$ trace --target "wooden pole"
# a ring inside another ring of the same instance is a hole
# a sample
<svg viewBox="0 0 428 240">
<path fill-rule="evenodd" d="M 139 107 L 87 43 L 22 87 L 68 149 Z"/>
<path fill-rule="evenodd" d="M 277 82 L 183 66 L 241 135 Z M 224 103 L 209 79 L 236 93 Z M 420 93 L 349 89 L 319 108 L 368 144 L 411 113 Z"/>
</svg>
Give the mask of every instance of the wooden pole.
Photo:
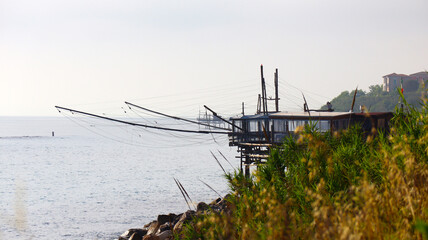
<svg viewBox="0 0 428 240">
<path fill-rule="evenodd" d="M 170 128 L 155 126 L 143 124 L 132 122 L 122 120 L 103 116 L 89 113 L 72 109 L 58 106 L 55 106 L 59 111 L 62 110 L 68 111 L 74 114 L 75 113 L 79 114 L 93 117 L 111 121 L 125 124 L 135 126 L 148 128 L 162 130 L 168 131 L 183 132 L 191 133 L 210 134 L 229 134 L 229 132 L 219 131 L 200 131 L 181 129 L 174 128 Z M 240 129 L 242 128 L 237 127 Z"/>
<path fill-rule="evenodd" d="M 146 108 L 135 104 L 130 103 L 125 101 L 125 104 L 127 104 L 129 108 L 131 109 L 129 106 L 131 106 L 150 112 L 159 115 L 171 118 L 177 120 L 185 121 L 191 123 L 206 126 L 211 128 L 215 128 L 224 130 L 228 130 L 230 129 L 214 126 L 216 125 L 210 125 L 210 120 L 208 117 L 208 124 L 206 124 L 199 122 L 182 118 L 180 117 L 169 115 L 152 110 Z"/>
<path fill-rule="evenodd" d="M 263 105 L 263 114 L 266 114 L 268 110 L 267 109 L 267 98 L 266 94 L 265 81 L 263 73 L 263 65 L 261 65 L 261 78 L 262 96 L 262 100 L 261 98 Z"/>
<path fill-rule="evenodd" d="M 263 77 L 264 92 L 264 96 L 263 101 L 264 99 L 265 110 L 264 114 L 266 115 L 268 112 L 267 96 L 266 89 L 265 79 Z"/>
<path fill-rule="evenodd" d="M 353 110 L 355 102 L 356 96 L 358 90 L 358 86 L 357 86 L 355 91 L 354 94 L 351 106 L 350 112 L 355 112 Z"/>
<path fill-rule="evenodd" d="M 244 116 L 245 115 L 244 102 L 242 102 L 242 115 Z"/>
<path fill-rule="evenodd" d="M 276 69 L 275 74 L 275 83 L 274 81 L 275 85 L 275 107 L 276 112 L 279 112 L 279 101 L 278 86 L 278 69 Z"/>
<path fill-rule="evenodd" d="M 242 131 L 244 130 L 241 127 L 237 126 L 233 123 L 227 120 L 226 120 L 218 115 L 218 114 L 211 109 L 205 105 L 204 106 L 205 108 L 213 114 L 213 116 L 214 116 L 225 122 Z"/>
<path fill-rule="evenodd" d="M 249 178 L 250 176 L 250 166 L 251 162 L 249 154 L 251 152 L 250 147 L 245 147 L 245 177 Z"/>
</svg>

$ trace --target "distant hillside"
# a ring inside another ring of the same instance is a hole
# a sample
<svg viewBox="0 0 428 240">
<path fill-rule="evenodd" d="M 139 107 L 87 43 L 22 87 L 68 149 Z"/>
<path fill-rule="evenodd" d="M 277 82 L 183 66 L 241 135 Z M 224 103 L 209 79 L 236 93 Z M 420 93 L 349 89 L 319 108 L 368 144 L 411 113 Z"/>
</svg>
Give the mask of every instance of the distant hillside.
<svg viewBox="0 0 428 240">
<path fill-rule="evenodd" d="M 359 111 L 359 106 L 363 105 L 366 106 L 369 112 L 373 112 L 394 111 L 395 107 L 399 104 L 400 97 L 398 91 L 393 91 L 389 93 L 382 90 L 382 85 L 373 85 L 369 87 L 369 93 L 362 90 L 358 90 L 356 99 L 354 107 L 354 111 Z M 351 91 L 344 91 L 332 100 L 330 101 L 335 111 L 349 111 L 351 107 L 353 97 L 355 90 Z M 422 88 L 414 87 L 412 88 L 404 88 L 404 95 L 408 103 L 416 107 L 420 108 L 421 97 L 423 93 Z M 328 107 L 325 105 L 320 108 L 324 110 Z"/>
</svg>

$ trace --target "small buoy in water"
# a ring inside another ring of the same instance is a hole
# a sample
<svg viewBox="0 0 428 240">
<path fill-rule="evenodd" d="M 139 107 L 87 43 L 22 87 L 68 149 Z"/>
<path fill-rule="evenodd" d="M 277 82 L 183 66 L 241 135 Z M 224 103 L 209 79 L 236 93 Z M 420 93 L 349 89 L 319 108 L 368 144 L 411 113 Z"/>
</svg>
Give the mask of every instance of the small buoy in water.
<svg viewBox="0 0 428 240">
<path fill-rule="evenodd" d="M 52 131 L 52 137 L 54 137 L 54 131 Z"/>
</svg>

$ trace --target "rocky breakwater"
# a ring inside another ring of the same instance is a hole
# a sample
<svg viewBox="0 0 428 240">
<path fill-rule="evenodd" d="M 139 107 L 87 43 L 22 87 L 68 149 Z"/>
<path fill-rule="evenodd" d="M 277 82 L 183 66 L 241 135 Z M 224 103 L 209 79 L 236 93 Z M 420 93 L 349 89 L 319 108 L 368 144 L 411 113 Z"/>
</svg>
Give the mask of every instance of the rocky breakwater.
<svg viewBox="0 0 428 240">
<path fill-rule="evenodd" d="M 230 209 L 227 201 L 228 195 L 223 198 L 219 198 L 208 204 L 201 202 L 197 205 L 196 210 L 189 210 L 183 213 L 179 214 L 171 213 L 167 215 L 158 215 L 157 219 L 147 224 L 142 228 L 133 228 L 128 230 L 121 235 L 117 240 L 165 240 L 174 239 L 174 237 L 180 238 L 184 225 L 190 223 L 197 217 L 203 215 L 214 213 L 219 213 L 227 211 Z"/>
</svg>

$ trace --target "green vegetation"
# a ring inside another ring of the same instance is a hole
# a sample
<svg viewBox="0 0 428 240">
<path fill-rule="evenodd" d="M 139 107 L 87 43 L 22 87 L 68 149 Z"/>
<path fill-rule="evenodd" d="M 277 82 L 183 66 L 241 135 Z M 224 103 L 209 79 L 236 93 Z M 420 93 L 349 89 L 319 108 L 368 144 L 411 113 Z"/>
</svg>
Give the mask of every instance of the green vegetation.
<svg viewBox="0 0 428 240">
<path fill-rule="evenodd" d="M 362 90 L 358 90 L 355 103 L 354 111 L 359 111 L 359 105 L 367 107 L 369 112 L 377 112 L 394 111 L 395 107 L 400 104 L 400 95 L 398 90 L 392 91 L 388 93 L 383 91 L 381 85 L 373 85 L 369 87 L 369 93 Z M 418 83 L 415 85 L 414 81 L 409 81 L 404 84 L 404 95 L 406 99 L 409 104 L 418 108 L 420 107 L 419 102 L 420 102 L 420 98 L 424 90 L 423 86 L 420 87 Z M 351 91 L 344 91 L 334 98 L 331 102 L 335 111 L 344 111 L 346 112 L 350 110 L 355 90 Z M 328 106 L 324 105 L 321 109 L 326 110 Z"/>
<path fill-rule="evenodd" d="M 397 108 L 389 135 L 373 130 L 365 135 L 358 126 L 336 133 L 318 133 L 310 126 L 300 129 L 299 139 L 287 138 L 281 146 L 273 150 L 267 164 L 260 166 L 251 178 L 244 177 L 241 171 L 226 175 L 232 194 L 228 199 L 230 211 L 201 217 L 187 226 L 184 239 L 424 239 L 428 238 L 428 106 L 426 98 L 418 109 L 409 104 L 402 97 L 405 107 L 404 113 Z"/>
</svg>

